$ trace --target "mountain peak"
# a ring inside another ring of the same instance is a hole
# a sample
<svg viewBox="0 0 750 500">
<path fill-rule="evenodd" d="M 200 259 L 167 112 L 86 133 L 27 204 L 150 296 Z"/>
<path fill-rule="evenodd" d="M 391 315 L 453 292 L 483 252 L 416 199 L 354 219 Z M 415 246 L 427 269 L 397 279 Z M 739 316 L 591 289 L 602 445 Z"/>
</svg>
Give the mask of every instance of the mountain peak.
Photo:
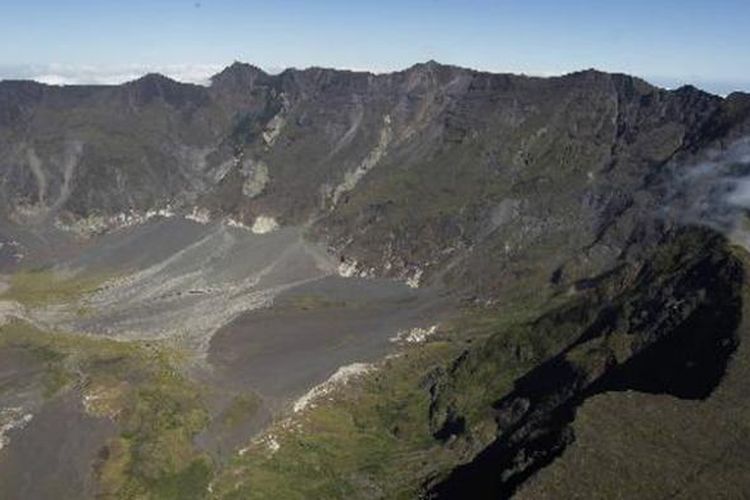
<svg viewBox="0 0 750 500">
<path fill-rule="evenodd" d="M 420 65 L 423 66 L 427 68 L 436 68 L 444 66 L 444 65 L 433 59 L 429 59 L 429 60 L 423 63 L 419 63 L 416 65 Z"/>
<path fill-rule="evenodd" d="M 417 63 L 407 69 L 407 71 L 426 72 L 435 72 L 445 68 L 451 67 L 440 63 L 433 59 L 429 60 L 424 62 Z"/>
<path fill-rule="evenodd" d="M 221 86 L 251 86 L 256 80 L 269 76 L 263 70 L 251 64 L 236 61 L 220 72 L 210 78 L 212 86 L 216 85 Z"/>
<path fill-rule="evenodd" d="M 203 88 L 197 85 L 184 83 L 179 82 L 164 75 L 159 73 L 149 73 L 141 77 L 125 84 L 121 87 L 136 102 L 140 104 L 145 104 L 160 99 L 173 106 L 179 107 L 191 102 L 200 102 L 203 98 Z"/>
<path fill-rule="evenodd" d="M 160 73 L 155 72 L 151 72 L 146 74 L 141 77 L 126 83 L 126 85 L 144 85 L 142 84 L 151 85 L 158 85 L 180 83 Z"/>
</svg>

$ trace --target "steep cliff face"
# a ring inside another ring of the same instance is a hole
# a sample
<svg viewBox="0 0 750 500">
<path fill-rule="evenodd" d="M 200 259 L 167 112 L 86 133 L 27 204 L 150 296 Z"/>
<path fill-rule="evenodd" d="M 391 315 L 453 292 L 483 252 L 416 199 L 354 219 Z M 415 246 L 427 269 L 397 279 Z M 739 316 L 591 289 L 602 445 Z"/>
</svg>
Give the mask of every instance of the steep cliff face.
<svg viewBox="0 0 750 500">
<path fill-rule="evenodd" d="M 482 451 L 431 490 L 436 498 L 454 498 L 466 493 L 475 498 L 508 498 L 531 476 L 558 457 L 576 437 L 569 423 L 574 421 L 578 407 L 595 395 L 612 391 L 633 391 L 674 396 L 681 399 L 706 400 L 719 384 L 740 341 L 739 328 L 743 313 L 744 268 L 742 262 L 727 248 L 721 238 L 704 231 L 687 230 L 668 237 L 645 261 L 621 266 L 615 272 L 596 278 L 594 286 L 575 300 L 549 312 L 530 323 L 514 351 L 508 332 L 499 333 L 461 358 L 451 367 L 450 374 L 432 388 L 433 402 L 431 409 L 436 438 L 457 440 L 452 446 L 470 451 L 483 438 L 476 435 L 484 420 L 493 422 L 497 434 Z M 503 375 L 513 363 L 535 366 L 508 386 Z M 480 372 L 490 390 L 482 394 L 485 401 L 471 387 Z M 711 423 L 695 419 L 696 428 L 703 428 Z M 521 348 L 536 343 L 546 348 Z M 548 346 L 558 343 L 561 349 Z M 476 411 L 485 404 L 485 411 Z"/>
<path fill-rule="evenodd" d="M 689 87 L 669 92 L 629 76 L 587 71 L 549 79 L 483 73 L 428 62 L 394 74 L 378 75 L 312 68 L 269 75 L 252 66 L 237 63 L 214 77 L 209 88 L 185 85 L 154 74 L 118 87 L 51 87 L 29 82 L 0 83 L 0 160 L 5 208 L 17 222 L 74 222 L 88 217 L 168 208 L 186 213 L 203 208 L 215 218 L 231 216 L 250 226 L 261 215 L 285 224 L 309 224 L 312 237 L 329 243 L 331 250 L 363 274 L 388 276 L 425 282 L 439 276 L 490 298 L 497 293 L 499 285 L 531 273 L 555 275 L 565 284 L 610 266 L 655 200 L 651 194 L 642 195 L 645 182 L 676 156 L 685 161 L 706 148 L 726 146 L 747 128 L 747 97 L 739 93 L 724 100 Z"/>
</svg>

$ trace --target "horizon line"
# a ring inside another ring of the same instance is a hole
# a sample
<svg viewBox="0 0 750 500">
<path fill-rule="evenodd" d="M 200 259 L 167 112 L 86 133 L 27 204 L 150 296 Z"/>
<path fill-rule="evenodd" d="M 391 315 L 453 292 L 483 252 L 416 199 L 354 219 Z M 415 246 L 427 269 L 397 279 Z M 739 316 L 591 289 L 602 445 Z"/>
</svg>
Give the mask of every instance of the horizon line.
<svg viewBox="0 0 750 500">
<path fill-rule="evenodd" d="M 255 68 L 269 75 L 278 75 L 288 71 L 305 71 L 316 69 L 366 74 L 377 76 L 404 72 L 417 66 L 433 64 L 443 67 L 451 67 L 485 74 L 522 76 L 532 78 L 557 78 L 589 71 L 615 75 L 624 75 L 640 79 L 653 86 L 669 90 L 691 86 L 708 93 L 725 97 L 733 92 L 750 93 L 750 82 L 728 79 L 711 80 L 699 77 L 646 76 L 620 71 L 605 70 L 593 67 L 558 71 L 528 71 L 475 68 L 471 66 L 440 62 L 433 59 L 422 61 L 397 69 L 351 67 L 313 64 L 303 67 L 293 65 L 283 66 L 257 65 L 237 59 L 228 64 L 209 63 L 165 64 L 147 64 L 95 65 L 51 63 L 47 64 L 28 64 L 0 65 L 0 82 L 15 81 L 32 81 L 43 85 L 59 87 L 73 86 L 116 86 L 137 81 L 149 75 L 158 75 L 179 83 L 210 87 L 213 79 L 228 68 L 238 64 Z M 8 76 L 2 74 L 14 71 L 20 74 Z M 718 86 L 725 88 L 724 92 L 716 90 Z"/>
</svg>

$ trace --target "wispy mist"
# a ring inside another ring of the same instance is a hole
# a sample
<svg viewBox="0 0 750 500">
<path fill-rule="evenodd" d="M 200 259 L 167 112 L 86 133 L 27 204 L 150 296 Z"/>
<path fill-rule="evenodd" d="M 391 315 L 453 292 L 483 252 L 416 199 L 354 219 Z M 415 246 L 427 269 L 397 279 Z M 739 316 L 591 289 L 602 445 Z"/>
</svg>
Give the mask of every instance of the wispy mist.
<svg viewBox="0 0 750 500">
<path fill-rule="evenodd" d="M 223 69 L 224 65 L 220 64 L 182 64 L 160 65 L 128 64 L 120 64 L 96 66 L 59 64 L 47 64 L 45 65 L 28 65 L 0 66 L 0 79 L 28 79 L 52 85 L 97 84 L 118 84 L 137 79 L 148 73 L 160 73 L 179 81 L 207 85 L 210 77 Z"/>
<path fill-rule="evenodd" d="M 736 142 L 725 150 L 709 152 L 707 159 L 694 165 L 675 167 L 669 180 L 664 208 L 667 217 L 680 223 L 704 225 L 721 232 L 737 243 L 750 249 L 750 225 L 748 215 L 750 211 L 750 136 Z"/>
</svg>

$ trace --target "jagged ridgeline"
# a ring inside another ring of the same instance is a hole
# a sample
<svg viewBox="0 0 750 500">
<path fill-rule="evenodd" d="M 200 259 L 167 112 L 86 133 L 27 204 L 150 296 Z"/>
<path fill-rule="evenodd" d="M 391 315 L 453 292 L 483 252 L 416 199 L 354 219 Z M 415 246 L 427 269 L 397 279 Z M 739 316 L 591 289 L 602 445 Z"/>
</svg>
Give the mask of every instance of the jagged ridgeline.
<svg viewBox="0 0 750 500">
<path fill-rule="evenodd" d="M 747 470 L 750 400 L 741 382 L 750 362 L 745 344 L 748 142 L 750 134 L 750 95 L 713 96 L 690 86 L 668 92 L 635 77 L 589 70 L 550 79 L 487 73 L 429 62 L 392 74 L 375 74 L 315 68 L 271 74 L 237 62 L 198 87 L 153 74 L 119 86 L 50 86 L 28 81 L 0 81 L 0 338 L 0 423 L 0 497 L 52 498 L 63 489 L 68 497 L 151 498 L 484 498 L 739 496 L 750 493 Z"/>
</svg>

